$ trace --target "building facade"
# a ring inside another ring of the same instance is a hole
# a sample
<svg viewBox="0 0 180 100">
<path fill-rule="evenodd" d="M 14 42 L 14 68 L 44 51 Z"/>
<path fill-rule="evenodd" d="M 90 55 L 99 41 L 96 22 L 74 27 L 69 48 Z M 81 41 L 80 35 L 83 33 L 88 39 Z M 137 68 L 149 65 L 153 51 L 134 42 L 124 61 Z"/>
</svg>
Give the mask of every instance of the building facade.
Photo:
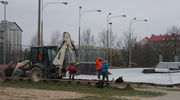
<svg viewBox="0 0 180 100">
<path fill-rule="evenodd" d="M 0 23 L 0 64 L 7 64 L 11 61 L 16 62 L 20 60 L 20 56 L 22 51 L 22 32 L 23 32 L 21 28 L 20 28 L 16 22 L 2 21 Z"/>
<path fill-rule="evenodd" d="M 144 45 L 148 45 L 154 49 L 154 51 L 156 51 L 158 55 L 162 56 L 163 58 L 160 59 L 165 59 L 161 61 L 180 61 L 180 36 L 179 34 L 175 34 L 173 33 L 171 34 L 160 35 L 162 34 L 158 35 L 156 35 L 152 34 L 151 37 L 148 38 L 148 37 L 145 38 L 139 42 L 139 45 L 144 46 Z"/>
</svg>

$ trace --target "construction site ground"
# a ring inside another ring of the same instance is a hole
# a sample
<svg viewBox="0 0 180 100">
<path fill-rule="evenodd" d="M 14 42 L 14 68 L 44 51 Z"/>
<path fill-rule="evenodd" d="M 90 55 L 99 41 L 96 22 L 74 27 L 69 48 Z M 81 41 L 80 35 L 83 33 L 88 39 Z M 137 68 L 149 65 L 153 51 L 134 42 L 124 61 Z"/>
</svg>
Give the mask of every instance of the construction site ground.
<svg viewBox="0 0 180 100">
<path fill-rule="evenodd" d="M 84 80 L 80 82 L 76 81 L 70 81 L 72 82 L 67 81 L 67 80 L 63 82 L 63 81 L 56 82 L 47 81 L 40 83 L 34 83 L 27 81 L 12 81 L 4 82 L 0 77 L 0 100 L 98 100 L 149 100 L 179 100 L 180 96 L 180 87 L 179 85 L 171 87 L 165 86 L 165 87 L 157 85 L 151 84 L 147 84 L 129 83 L 133 90 L 129 89 L 129 90 L 124 89 L 127 84 L 128 83 L 118 84 L 112 84 L 107 88 L 103 88 L 103 89 L 95 87 L 95 82 L 90 83 L 92 84 L 87 84 L 90 82 L 85 82 Z"/>
<path fill-rule="evenodd" d="M 44 83 L 37 84 L 24 82 L 9 82 L 5 83 L 1 81 L 0 84 L 0 100 L 97 100 L 95 99 L 103 100 L 134 100 L 179 100 L 180 94 L 180 88 L 178 87 L 168 88 L 170 87 L 157 87 L 142 85 L 141 86 L 137 85 L 130 85 L 132 86 L 134 90 L 125 90 L 121 89 L 117 90 L 117 88 L 112 89 L 113 90 L 105 88 L 101 89 L 100 89 L 93 86 L 79 85 L 74 84 L 73 83 L 71 88 L 65 86 L 66 84 L 52 83 L 48 84 Z M 120 86 L 120 88 L 125 86 L 121 85 L 121 86 L 116 84 L 115 86 Z M 114 89 L 118 92 L 119 93 L 114 93 Z M 142 92 L 144 91 L 152 91 L 150 92 Z M 72 84 L 67 84 L 69 86 Z M 108 93 L 110 94 L 105 94 Z"/>
<path fill-rule="evenodd" d="M 81 98 L 87 96 L 86 94 L 83 94 L 75 92 L 59 91 L 48 90 L 34 89 L 19 88 L 9 87 L 0 87 L 0 100 L 55 100 L 68 99 L 72 99 Z"/>
</svg>

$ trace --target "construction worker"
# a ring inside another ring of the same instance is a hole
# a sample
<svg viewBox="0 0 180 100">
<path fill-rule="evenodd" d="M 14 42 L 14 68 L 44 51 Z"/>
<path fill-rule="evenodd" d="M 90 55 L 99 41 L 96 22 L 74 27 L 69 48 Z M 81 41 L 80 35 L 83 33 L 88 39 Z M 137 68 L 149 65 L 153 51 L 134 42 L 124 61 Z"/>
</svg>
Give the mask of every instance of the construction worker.
<svg viewBox="0 0 180 100">
<path fill-rule="evenodd" d="M 104 81 L 106 77 L 106 79 L 107 83 L 109 81 L 108 74 L 108 64 L 106 60 L 104 63 L 103 61 L 102 68 L 102 72 L 103 76 L 102 80 Z"/>
<path fill-rule="evenodd" d="M 43 55 L 41 51 L 38 55 L 38 61 L 41 62 L 43 61 Z"/>
<path fill-rule="evenodd" d="M 98 77 L 99 80 L 100 78 L 101 73 L 102 75 L 102 58 L 100 56 L 96 62 L 96 66 Z"/>
<path fill-rule="evenodd" d="M 69 73 L 69 79 L 75 80 L 74 79 L 74 77 L 76 73 L 75 67 L 74 66 L 70 66 L 68 69 Z"/>
</svg>

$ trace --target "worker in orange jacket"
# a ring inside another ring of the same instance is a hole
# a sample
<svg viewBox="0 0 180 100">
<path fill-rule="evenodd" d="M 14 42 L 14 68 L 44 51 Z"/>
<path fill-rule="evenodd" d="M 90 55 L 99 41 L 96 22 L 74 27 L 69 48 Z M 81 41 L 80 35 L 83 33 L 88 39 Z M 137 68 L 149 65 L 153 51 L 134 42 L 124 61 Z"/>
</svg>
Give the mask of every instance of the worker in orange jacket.
<svg viewBox="0 0 180 100">
<path fill-rule="evenodd" d="M 98 77 L 99 80 L 100 78 L 101 73 L 102 75 L 102 58 L 100 56 L 96 62 L 96 66 Z"/>
</svg>

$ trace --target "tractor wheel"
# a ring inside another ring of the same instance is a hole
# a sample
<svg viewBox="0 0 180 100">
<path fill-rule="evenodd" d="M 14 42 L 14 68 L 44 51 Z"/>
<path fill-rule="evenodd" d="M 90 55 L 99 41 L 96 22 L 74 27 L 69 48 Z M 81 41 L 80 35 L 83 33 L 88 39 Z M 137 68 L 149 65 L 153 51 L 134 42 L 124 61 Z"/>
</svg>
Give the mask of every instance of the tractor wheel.
<svg viewBox="0 0 180 100">
<path fill-rule="evenodd" d="M 42 79 L 43 75 L 43 74 L 42 70 L 38 67 L 35 67 L 31 69 L 31 80 L 34 82 L 38 82 Z"/>
</svg>

